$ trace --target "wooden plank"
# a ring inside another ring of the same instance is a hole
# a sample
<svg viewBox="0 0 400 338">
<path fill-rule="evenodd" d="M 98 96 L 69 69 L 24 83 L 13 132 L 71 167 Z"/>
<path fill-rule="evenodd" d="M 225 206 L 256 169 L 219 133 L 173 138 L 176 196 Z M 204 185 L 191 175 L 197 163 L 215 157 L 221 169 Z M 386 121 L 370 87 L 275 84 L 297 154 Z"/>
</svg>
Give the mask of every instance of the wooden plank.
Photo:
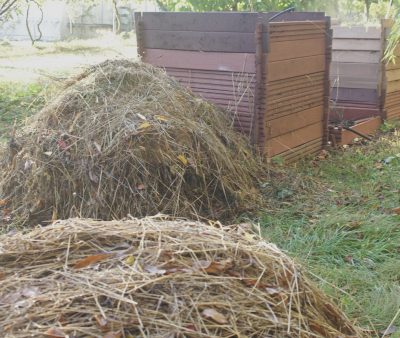
<svg viewBox="0 0 400 338">
<path fill-rule="evenodd" d="M 394 92 L 399 91 L 400 87 L 400 80 L 398 81 L 392 81 L 387 83 L 386 89 L 386 93 L 390 93 Z"/>
<path fill-rule="evenodd" d="M 271 22 L 270 25 L 270 29 L 269 27 L 271 33 L 280 32 L 290 31 L 309 30 L 316 30 L 320 32 L 324 32 L 325 30 L 325 21 L 323 20 L 314 20 L 312 21 L 301 21 L 279 22 Z"/>
<path fill-rule="evenodd" d="M 319 138 L 323 137 L 323 127 L 322 123 L 317 123 L 289 133 L 273 138 L 268 141 L 267 150 L 266 150 L 269 157 L 272 157 L 306 143 Z"/>
<path fill-rule="evenodd" d="M 322 150 L 323 146 L 323 142 L 322 138 L 318 138 L 316 139 L 311 141 L 294 148 L 280 154 L 278 156 L 284 159 L 284 162 L 287 164 L 292 163 L 300 159 L 310 155 L 315 154 Z"/>
<path fill-rule="evenodd" d="M 324 34 L 317 33 L 313 33 L 297 35 L 286 34 L 284 35 L 279 33 L 275 33 L 275 34 L 269 36 L 269 41 L 273 42 L 294 41 L 303 40 L 324 38 Z"/>
<path fill-rule="evenodd" d="M 179 31 L 186 30 L 207 32 L 243 32 L 254 33 L 257 19 L 260 18 L 265 22 L 277 13 L 276 12 L 264 13 L 228 12 L 205 12 L 201 13 L 185 12 L 146 12 L 141 14 L 144 21 L 144 28 L 147 30 L 162 30 Z M 320 20 L 324 20 L 324 13 L 319 12 L 295 12 L 293 13 L 286 13 L 279 16 L 273 21 L 293 21 Z"/>
<path fill-rule="evenodd" d="M 352 121 L 368 118 L 368 117 L 381 116 L 382 112 L 377 108 L 361 108 L 341 106 L 335 107 L 331 107 L 329 115 L 329 121 L 333 122 Z"/>
<path fill-rule="evenodd" d="M 287 78 L 290 78 L 307 74 L 320 72 L 325 70 L 325 55 L 319 55 L 317 56 L 313 56 L 293 59 L 281 61 L 270 62 L 267 66 L 268 72 L 268 82 L 270 82 Z"/>
<path fill-rule="evenodd" d="M 309 100 L 305 101 L 302 102 L 301 105 L 291 105 L 284 107 L 280 107 L 276 109 L 269 107 L 266 108 L 264 105 L 264 109 L 266 109 L 266 113 L 265 117 L 268 121 L 276 118 L 281 117 L 288 115 L 294 114 L 298 112 L 312 108 L 318 106 L 323 105 L 324 99 L 323 97 L 319 97 L 317 98 L 313 98 Z"/>
<path fill-rule="evenodd" d="M 284 79 L 275 81 L 269 83 L 268 90 L 271 96 L 272 95 L 278 92 L 279 93 L 286 90 L 293 90 L 293 89 L 317 85 L 324 81 L 324 72 L 317 72 L 319 73 L 306 74 L 288 79 Z"/>
<path fill-rule="evenodd" d="M 284 105 L 291 104 L 297 104 L 297 103 L 301 104 L 302 101 L 308 98 L 315 97 L 317 97 L 324 94 L 323 93 L 324 90 L 323 85 L 308 88 L 304 88 L 304 89 L 298 92 L 287 92 L 281 93 L 284 95 L 278 95 L 269 98 L 269 102 L 271 106 L 280 105 L 280 104 Z"/>
<path fill-rule="evenodd" d="M 343 76 L 341 77 L 331 77 L 331 83 L 332 87 L 340 87 L 349 88 L 370 89 L 377 89 L 378 87 L 377 81 L 368 81 L 361 79 L 354 79 L 354 77 L 349 77 Z"/>
<path fill-rule="evenodd" d="M 146 49 L 143 61 L 161 67 L 182 68 L 204 70 L 211 70 L 231 72 L 246 72 L 255 73 L 255 61 L 254 54 L 244 53 L 228 53 L 206 52 L 184 51 L 156 49 Z"/>
<path fill-rule="evenodd" d="M 334 101 L 340 102 L 344 101 L 361 102 L 377 105 L 379 104 L 379 100 L 377 90 L 375 89 L 356 88 L 352 88 L 334 87 L 331 92 L 331 100 Z"/>
<path fill-rule="evenodd" d="M 388 70 L 386 73 L 386 78 L 387 82 L 396 81 L 400 80 L 400 68 L 398 69 Z M 400 88 L 399 89 L 400 91 Z"/>
<path fill-rule="evenodd" d="M 330 67 L 331 75 L 331 79 L 339 78 L 339 81 L 341 77 L 352 78 L 359 80 L 363 80 L 369 82 L 376 82 L 378 85 L 379 73 L 379 64 L 373 63 L 344 63 L 332 62 Z"/>
<path fill-rule="evenodd" d="M 380 64 L 381 52 L 379 51 L 357 51 L 335 50 L 332 54 L 332 61 L 336 62 L 345 63 L 373 63 Z"/>
<path fill-rule="evenodd" d="M 333 47 L 332 45 L 333 50 L 339 50 L 368 51 L 381 51 L 381 42 L 380 40 L 366 39 L 334 39 L 333 42 Z"/>
<path fill-rule="evenodd" d="M 145 48 L 152 49 L 182 50 L 187 51 L 220 52 L 249 53 L 255 53 L 255 44 L 254 33 L 219 32 L 205 32 L 183 31 L 163 31 L 149 30 L 143 32 L 143 41 Z M 267 35 L 263 34 L 264 44 L 267 47 Z"/>
<path fill-rule="evenodd" d="M 334 39 L 338 38 L 347 39 L 376 39 L 381 40 L 381 27 L 370 27 L 360 26 L 352 27 L 336 26 L 332 26 Z"/>
<path fill-rule="evenodd" d="M 382 123 L 381 118 L 379 117 L 375 117 L 370 119 L 369 119 L 355 125 L 350 128 L 354 130 L 366 135 L 373 135 L 379 128 Z M 352 132 L 344 129 L 342 129 L 342 135 L 340 144 L 343 145 L 347 144 L 351 144 L 356 138 L 360 138 L 361 137 Z"/>
<path fill-rule="evenodd" d="M 324 38 L 320 38 L 316 39 L 302 40 L 275 42 L 271 42 L 269 48 L 269 61 L 271 62 L 301 57 L 312 56 L 324 54 L 325 44 Z"/>
<path fill-rule="evenodd" d="M 309 125 L 314 124 L 318 122 L 322 122 L 323 118 L 323 106 L 318 106 L 313 108 L 303 111 L 279 118 L 271 120 L 266 123 L 266 126 L 268 138 L 273 138 L 287 133 L 299 129 L 303 128 Z"/>
<path fill-rule="evenodd" d="M 317 91 L 321 91 L 324 85 L 324 81 L 322 80 L 318 83 L 314 84 L 307 87 L 308 86 L 289 87 L 288 89 L 279 91 L 271 92 L 267 92 L 270 94 L 269 97 L 271 101 L 271 102 L 275 102 L 284 101 L 292 97 L 297 97 L 301 96 L 306 97 L 306 95 L 312 94 L 316 92 Z"/>
</svg>

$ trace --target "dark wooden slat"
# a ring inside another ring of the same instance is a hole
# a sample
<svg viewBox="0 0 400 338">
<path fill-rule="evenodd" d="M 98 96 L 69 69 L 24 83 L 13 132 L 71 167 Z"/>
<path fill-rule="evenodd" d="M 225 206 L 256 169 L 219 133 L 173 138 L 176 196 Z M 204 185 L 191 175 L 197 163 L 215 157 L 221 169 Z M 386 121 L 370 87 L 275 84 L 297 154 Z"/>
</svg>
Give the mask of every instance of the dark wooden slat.
<svg viewBox="0 0 400 338">
<path fill-rule="evenodd" d="M 336 88 L 332 88 L 331 100 L 340 102 L 344 101 L 361 102 L 373 104 L 378 105 L 379 101 L 378 94 L 376 89 L 354 88 L 334 87 Z"/>
<path fill-rule="evenodd" d="M 154 49 L 180 50 L 191 51 L 216 52 L 250 53 L 255 53 L 255 48 L 254 33 L 219 32 L 205 32 L 183 31 L 159 31 L 149 30 L 143 32 L 143 41 L 145 48 Z M 267 35 L 263 34 L 265 49 L 267 52 Z"/>
<path fill-rule="evenodd" d="M 144 21 L 144 28 L 147 30 L 164 30 L 179 31 L 189 29 L 193 31 L 224 32 L 237 32 L 254 33 L 257 18 L 261 18 L 265 22 L 277 12 L 263 13 L 227 12 L 207 12 L 203 13 L 183 12 L 146 12 L 141 14 Z M 324 13 L 312 12 L 295 12 L 293 13 L 286 13 L 273 20 L 275 21 L 293 21 L 320 20 L 324 20 Z"/>
<path fill-rule="evenodd" d="M 232 72 L 246 72 L 255 73 L 255 61 L 254 54 L 244 53 L 227 53 L 207 52 L 203 52 L 157 49 L 146 49 L 143 61 L 159 67 L 184 68 L 189 69 L 208 70 L 212 70 Z"/>
<path fill-rule="evenodd" d="M 329 114 L 329 118 L 330 122 L 353 121 L 370 117 L 379 116 L 381 115 L 381 111 L 377 108 L 371 108 L 353 107 L 339 106 L 337 107 L 332 107 Z"/>
</svg>

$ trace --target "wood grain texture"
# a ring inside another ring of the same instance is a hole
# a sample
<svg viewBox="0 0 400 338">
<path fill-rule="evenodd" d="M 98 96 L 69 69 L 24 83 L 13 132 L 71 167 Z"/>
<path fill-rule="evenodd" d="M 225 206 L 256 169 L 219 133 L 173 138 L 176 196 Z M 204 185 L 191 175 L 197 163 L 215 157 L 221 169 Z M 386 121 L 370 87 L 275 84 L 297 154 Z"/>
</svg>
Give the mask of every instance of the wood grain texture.
<svg viewBox="0 0 400 338">
<path fill-rule="evenodd" d="M 268 156 L 272 157 L 306 143 L 316 139 L 322 138 L 323 134 L 323 127 L 322 123 L 317 123 L 305 127 L 271 139 L 268 142 Z"/>
<path fill-rule="evenodd" d="M 185 51 L 158 49 L 146 49 L 143 61 L 159 67 L 179 68 L 201 70 L 214 70 L 218 71 L 255 73 L 255 58 L 253 53 L 229 53 L 207 52 Z"/>
<path fill-rule="evenodd" d="M 318 55 L 316 56 L 312 56 L 280 61 L 270 62 L 268 66 L 268 81 L 270 82 L 293 77 L 309 74 L 320 72 L 325 70 L 325 55 Z"/>
<path fill-rule="evenodd" d="M 259 18 L 265 22 L 277 12 L 262 13 L 230 12 L 206 12 L 202 13 L 184 12 L 145 12 L 137 14 L 144 19 L 144 28 L 147 30 L 164 30 L 179 31 L 186 30 L 190 27 L 191 31 L 212 32 L 236 32 L 253 33 L 255 30 L 256 21 Z M 324 13 L 318 12 L 296 12 L 292 13 L 286 13 L 273 20 L 275 21 L 296 21 L 315 20 L 319 21 L 324 19 Z"/>
<path fill-rule="evenodd" d="M 346 39 L 374 39 L 381 40 L 381 27 L 369 27 L 359 26 L 351 27 L 337 26 L 333 26 L 333 39 L 339 38 Z"/>
</svg>

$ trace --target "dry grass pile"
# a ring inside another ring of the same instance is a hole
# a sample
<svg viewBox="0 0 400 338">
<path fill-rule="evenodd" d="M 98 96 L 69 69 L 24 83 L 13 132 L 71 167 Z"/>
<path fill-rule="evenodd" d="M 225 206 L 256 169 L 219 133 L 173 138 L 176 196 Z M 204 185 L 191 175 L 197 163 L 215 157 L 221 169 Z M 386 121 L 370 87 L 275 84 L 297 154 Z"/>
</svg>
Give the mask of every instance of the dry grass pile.
<svg viewBox="0 0 400 338">
<path fill-rule="evenodd" d="M 190 337 L 359 337 L 363 334 L 317 289 L 307 279 L 293 261 L 275 247 L 239 227 L 221 228 L 192 221 L 164 219 L 160 217 L 114 221 L 100 221 L 77 219 L 61 221 L 44 228 L 39 228 L 25 234 L 3 235 L 0 239 L 0 333 L 2 337 L 37 337 L 46 332 L 48 337 Z"/>
<path fill-rule="evenodd" d="M 259 162 L 252 153 L 247 141 L 234 131 L 226 115 L 214 106 L 197 98 L 160 70 L 144 64 L 121 60 L 113 60 L 89 68 L 77 77 L 69 80 L 65 89 L 56 99 L 35 116 L 15 138 L 3 158 L 1 167 L 0 198 L 8 202 L 8 209 L 13 211 L 12 217 L 20 223 L 35 222 L 73 217 L 87 217 L 107 220 L 125 217 L 130 214 L 136 217 L 155 214 L 159 212 L 182 216 L 224 217 L 242 211 L 255 203 L 258 197 L 256 179 L 259 174 Z"/>
</svg>

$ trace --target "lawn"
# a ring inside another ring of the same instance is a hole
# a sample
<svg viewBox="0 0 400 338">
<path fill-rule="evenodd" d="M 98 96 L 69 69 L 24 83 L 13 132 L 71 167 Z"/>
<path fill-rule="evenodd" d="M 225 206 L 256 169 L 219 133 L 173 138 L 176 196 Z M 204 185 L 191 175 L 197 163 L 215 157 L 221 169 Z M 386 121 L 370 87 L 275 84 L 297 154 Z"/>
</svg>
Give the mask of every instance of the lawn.
<svg viewBox="0 0 400 338">
<path fill-rule="evenodd" d="M 336 298 L 349 316 L 363 325 L 372 325 L 380 330 L 385 329 L 400 309 L 400 218 L 398 208 L 400 204 L 400 131 L 381 135 L 379 140 L 366 145 L 333 152 L 325 159 L 318 161 L 305 161 L 290 170 L 290 175 L 286 178 L 280 179 L 274 188 L 276 198 L 271 208 L 260 216 L 259 221 L 265 238 L 275 243 L 304 265 L 312 276 L 328 294 Z M 393 323 L 400 327 L 400 316 Z"/>
<path fill-rule="evenodd" d="M 16 42 L 10 42 L 6 41 L 0 42 L 0 141 L 4 141 L 10 133 L 14 122 L 20 123 L 24 117 L 31 115 L 37 111 L 58 91 L 65 78 L 80 71 L 84 66 L 101 62 L 107 59 L 119 57 L 136 58 L 136 38 L 129 33 L 124 37 L 105 34 L 96 39 L 66 41 L 53 43 L 47 42 L 39 42 L 32 46 L 28 41 Z"/>
</svg>

